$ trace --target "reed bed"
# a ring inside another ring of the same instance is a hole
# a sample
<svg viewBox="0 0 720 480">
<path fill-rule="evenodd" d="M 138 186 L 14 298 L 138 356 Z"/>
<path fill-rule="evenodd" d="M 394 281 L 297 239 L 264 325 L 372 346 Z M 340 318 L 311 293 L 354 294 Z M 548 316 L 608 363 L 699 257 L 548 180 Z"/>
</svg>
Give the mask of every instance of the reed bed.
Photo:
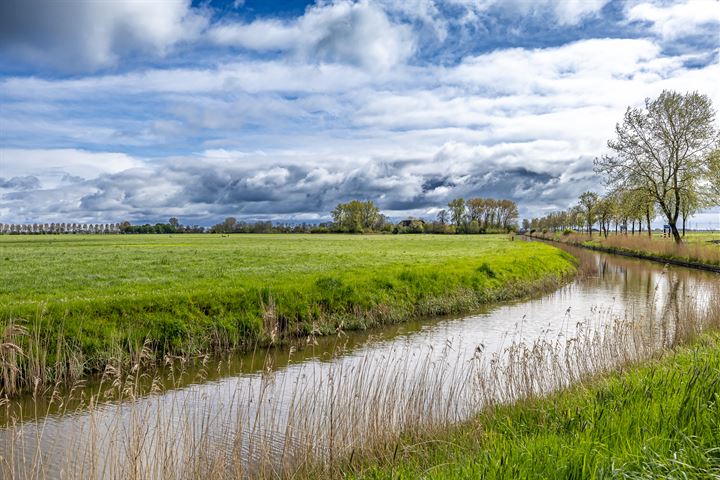
<svg viewBox="0 0 720 480">
<path fill-rule="evenodd" d="M 372 465 L 391 465 L 406 454 L 406 445 L 416 445 L 482 412 L 543 397 L 610 372 L 662 356 L 668 349 L 695 339 L 700 332 L 720 327 L 720 291 L 686 297 L 673 288 L 656 291 L 658 308 L 637 319 L 629 312 L 621 317 L 599 308 L 587 321 L 568 326 L 560 335 L 547 334 L 529 343 L 510 337 L 508 347 L 489 353 L 481 344 L 469 349 L 449 340 L 445 345 L 390 345 L 363 356 L 344 355 L 342 331 L 338 331 L 338 348 L 334 357 L 296 365 L 282 375 L 269 366 L 255 375 L 244 375 L 231 382 L 166 390 L 161 386 L 182 377 L 187 359 L 167 357 L 166 378 L 151 377 L 142 363 L 152 361 L 153 353 L 147 345 L 138 350 L 132 368 L 109 365 L 96 392 L 79 399 L 79 406 L 63 410 L 74 390 L 63 396 L 55 389 L 53 414 L 36 411 L 29 421 L 10 399 L 4 401 L 6 424 L 0 436 L 0 471 L 5 478 L 132 478 L 143 479 L 208 478 L 324 478 L 367 473 Z"/>
<path fill-rule="evenodd" d="M 628 253 L 643 257 L 654 257 L 685 262 L 703 264 L 720 267 L 720 245 L 712 244 L 706 241 L 687 241 L 681 244 L 676 244 L 672 238 L 667 238 L 657 235 L 649 237 L 644 233 L 634 235 L 612 234 L 607 237 L 598 234 L 591 237 L 585 234 L 574 233 L 570 234 L 547 233 L 543 234 L 534 233 L 533 236 L 575 245 L 584 246 L 598 247 L 606 251 Z"/>
</svg>

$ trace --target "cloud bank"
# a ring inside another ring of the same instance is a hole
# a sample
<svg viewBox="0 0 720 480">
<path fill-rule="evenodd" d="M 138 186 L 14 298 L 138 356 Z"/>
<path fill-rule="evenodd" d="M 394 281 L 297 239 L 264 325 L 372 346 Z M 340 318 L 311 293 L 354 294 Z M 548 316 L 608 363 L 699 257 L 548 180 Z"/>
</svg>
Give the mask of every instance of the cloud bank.
<svg viewBox="0 0 720 480">
<path fill-rule="evenodd" d="M 716 1 L 691 0 L 676 4 L 640 2 L 475 2 L 465 1 L 325 1 L 309 4 L 301 14 L 242 15 L 253 7 L 248 1 L 223 14 L 213 2 L 197 8 L 188 1 L 116 2 L 102 10 L 80 2 L 33 2 L 3 2 L 0 13 L 0 106 L 0 222 L 158 220 L 178 216 L 191 223 L 211 224 L 225 217 L 313 220 L 326 218 L 335 203 L 355 198 L 373 199 L 391 216 L 430 216 L 456 196 L 504 196 L 519 201 L 522 215 L 538 215 L 567 206 L 584 190 L 600 187 L 592 172 L 592 159 L 601 153 L 624 109 L 668 89 L 702 91 L 720 106 L 720 16 Z"/>
</svg>

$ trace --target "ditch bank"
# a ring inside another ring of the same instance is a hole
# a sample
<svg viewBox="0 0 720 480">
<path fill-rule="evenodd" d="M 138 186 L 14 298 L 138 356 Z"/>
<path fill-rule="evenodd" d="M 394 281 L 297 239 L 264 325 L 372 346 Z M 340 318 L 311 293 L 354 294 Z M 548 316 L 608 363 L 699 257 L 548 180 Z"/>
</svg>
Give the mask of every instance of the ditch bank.
<svg viewBox="0 0 720 480">
<path fill-rule="evenodd" d="M 555 247 L 527 248 L 514 242 L 510 254 L 499 257 L 469 250 L 465 259 L 432 265 L 417 263 L 379 269 L 369 266 L 361 274 L 328 268 L 318 277 L 274 287 L 263 285 L 179 294 L 172 293 L 137 296 L 131 291 L 112 297 L 47 302 L 25 301 L 6 307 L 0 319 L 2 338 L 0 345 L 0 396 L 11 396 L 70 387 L 80 380 L 112 371 L 131 371 L 139 365 L 147 372 L 171 358 L 189 358 L 247 352 L 259 348 L 282 346 L 299 339 L 333 335 L 343 331 L 359 331 L 439 316 L 467 314 L 497 303 L 524 299 L 552 291 L 569 282 L 577 274 L 575 258 Z"/>
<path fill-rule="evenodd" d="M 615 247 L 588 245 L 583 242 L 578 242 L 564 241 L 554 238 L 524 234 L 523 236 L 531 239 L 548 241 L 565 245 L 569 245 L 599 252 L 608 253 L 633 258 L 647 260 L 660 263 L 702 270 L 716 273 L 720 273 L 720 266 L 671 258 L 645 253 L 633 251 Z"/>
</svg>

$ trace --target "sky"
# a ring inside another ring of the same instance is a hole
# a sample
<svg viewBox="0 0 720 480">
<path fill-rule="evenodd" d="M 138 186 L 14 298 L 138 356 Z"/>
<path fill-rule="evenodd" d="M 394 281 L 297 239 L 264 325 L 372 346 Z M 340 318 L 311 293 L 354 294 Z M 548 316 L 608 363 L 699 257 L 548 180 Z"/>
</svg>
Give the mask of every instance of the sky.
<svg viewBox="0 0 720 480">
<path fill-rule="evenodd" d="M 664 89 L 704 92 L 720 109 L 720 1 L 590 0 L 320 0 L 316 1 L 216 0 L 81 1 L 77 0 L 5 0 L 0 3 L 0 222 L 158 222 L 175 215 L 185 224 L 211 225 L 230 215 L 245 220 L 324 221 L 337 203 L 355 199 L 372 199 L 389 217 L 433 217 L 451 198 L 476 196 L 514 199 L 523 217 L 540 216 L 574 204 L 580 192 L 605 188 L 593 173 L 593 158 L 607 152 L 606 143 L 628 106 L 638 106 Z M 720 209 L 697 216 L 694 224 L 720 227 Z"/>
</svg>

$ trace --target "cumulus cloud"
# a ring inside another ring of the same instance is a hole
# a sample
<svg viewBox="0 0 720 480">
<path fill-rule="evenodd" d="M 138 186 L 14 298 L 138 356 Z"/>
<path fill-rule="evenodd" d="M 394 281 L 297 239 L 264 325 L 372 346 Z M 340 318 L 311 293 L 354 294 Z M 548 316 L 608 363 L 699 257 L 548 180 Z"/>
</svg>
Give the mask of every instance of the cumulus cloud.
<svg viewBox="0 0 720 480">
<path fill-rule="evenodd" d="M 44 218 L 107 221 L 120 218 L 157 219 L 170 215 L 218 219 L 228 215 L 251 218 L 267 217 L 282 218 L 326 218 L 336 203 L 356 198 L 373 198 L 387 211 L 415 210 L 422 212 L 444 204 L 453 197 L 479 194 L 528 198 L 558 179 L 556 175 L 541 173 L 518 167 L 497 169 L 497 163 L 480 161 L 488 154 L 472 152 L 472 146 L 454 146 L 437 151 L 432 159 L 393 161 L 370 160 L 347 166 L 327 158 L 299 164 L 281 156 L 259 162 L 257 156 L 242 154 L 239 162 L 227 161 L 235 157 L 231 151 L 221 160 L 211 154 L 164 161 L 160 163 L 146 162 L 144 166 L 107 174 L 72 184 L 58 184 L 52 188 L 18 188 L 0 198 L 0 210 L 13 211 L 21 221 L 41 209 Z M 450 159 L 450 148 L 456 150 Z"/>
<path fill-rule="evenodd" d="M 597 16 L 609 0 L 566 0 L 562 1 L 552 0 L 536 0 L 531 2 L 524 0 L 450 0 L 449 3 L 464 7 L 466 10 L 465 21 L 476 21 L 483 15 L 494 10 L 499 10 L 515 18 L 527 16 L 547 17 L 549 15 L 558 25 L 576 25 L 590 17 Z"/>
<path fill-rule="evenodd" d="M 4 221 L 157 221 L 173 216 L 207 225 L 229 215 L 246 218 L 305 219 L 327 218 L 335 203 L 356 198 L 374 199 L 389 215 L 432 215 L 452 197 L 491 196 L 517 199 L 525 216 L 567 207 L 581 191 L 598 187 L 592 171 L 592 158 L 600 154 L 625 108 L 667 89 L 704 91 L 720 106 L 718 50 L 670 52 L 649 17 L 673 9 L 667 5 L 633 13 L 648 30 L 643 38 L 576 38 L 554 46 L 492 48 L 444 61 L 419 51 L 418 35 L 427 29 L 438 40 L 451 45 L 473 40 L 469 36 L 456 37 L 458 23 L 492 21 L 503 8 L 516 17 L 536 18 L 567 30 L 601 16 L 605 2 L 453 2 L 377 0 L 357 2 L 341 1 L 315 4 L 297 18 L 222 19 L 206 26 L 203 48 L 231 51 L 211 62 L 164 68 L 158 65 L 123 72 L 59 78 L 50 76 L 5 76 L 0 79 L 4 149 L 0 150 L 0 216 Z M 135 46 L 159 53 L 186 38 L 168 35 L 157 49 L 152 41 L 127 40 Z M 201 12 L 179 1 L 190 21 L 207 21 Z M 120 58 L 123 46 L 112 44 L 107 59 Z"/>
<path fill-rule="evenodd" d="M 40 182 L 38 178 L 34 176 L 28 175 L 29 176 L 14 177 L 7 179 L 0 177 L 0 189 L 23 190 L 36 190 L 40 188 Z"/>
<path fill-rule="evenodd" d="M 720 44 L 720 2 L 713 0 L 690 0 L 681 3 L 661 4 L 645 2 L 634 5 L 629 8 L 627 15 L 628 20 L 646 22 L 650 24 L 653 31 L 665 40 L 672 40 L 685 36 L 708 35 L 710 41 L 714 43 L 716 47 Z"/>
<path fill-rule="evenodd" d="M 340 1 L 330 4 L 321 4 L 308 8 L 303 16 L 289 21 L 273 19 L 261 19 L 248 23 L 228 22 L 214 26 L 208 33 L 209 38 L 219 44 L 241 47 L 248 50 L 290 52 L 304 60 L 334 63 L 348 63 L 360 65 L 372 69 L 387 69 L 405 60 L 413 53 L 413 35 L 409 27 L 391 22 L 382 8 L 367 1 L 356 2 Z"/>
<path fill-rule="evenodd" d="M 94 178 L 104 173 L 118 172 L 142 166 L 143 162 L 123 153 L 93 152 L 75 149 L 6 149 L 0 149 L 0 174 L 11 175 L 16 179 L 35 179 L 31 181 L 25 180 L 26 184 L 38 188 L 41 181 L 45 186 L 53 186 L 60 183 L 75 183 L 86 178 Z"/>
<path fill-rule="evenodd" d="M 16 62 L 34 65 L 49 65 L 62 71 L 77 72 L 115 65 L 121 56 L 141 52 L 161 56 L 179 42 L 196 38 L 208 23 L 206 13 L 191 7 L 191 0 L 170 0 L 151 2 L 121 1 L 101 2 L 88 2 L 80 0 L 50 1 L 40 0 L 0 1 L 0 52 Z"/>
</svg>

